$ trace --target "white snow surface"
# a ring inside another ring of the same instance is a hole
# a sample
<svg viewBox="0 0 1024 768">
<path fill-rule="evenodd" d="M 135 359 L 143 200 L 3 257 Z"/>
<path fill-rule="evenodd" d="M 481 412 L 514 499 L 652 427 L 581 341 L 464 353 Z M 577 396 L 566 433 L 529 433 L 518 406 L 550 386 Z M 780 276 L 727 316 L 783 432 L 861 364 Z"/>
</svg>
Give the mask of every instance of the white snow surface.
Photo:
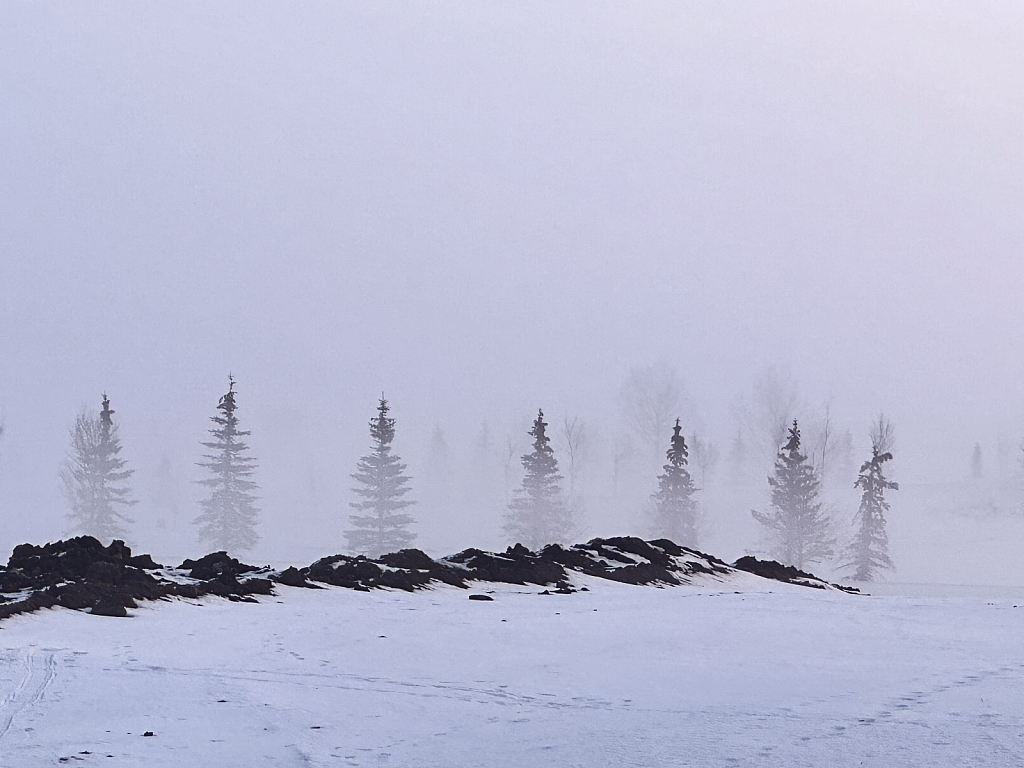
<svg viewBox="0 0 1024 768">
<path fill-rule="evenodd" d="M 776 583 L 736 573 L 726 581 L 668 588 L 640 587 L 575 576 L 590 592 L 543 596 L 539 587 L 481 584 L 468 591 L 444 586 L 419 592 L 277 589 L 279 595 L 244 605 L 216 598 L 145 603 L 124 620 L 57 608 L 0 621 L 0 765 L 21 767 L 50 765 L 179 767 L 330 766 L 580 766 L 775 766 L 787 768 L 837 766 L 1024 766 L 1024 593 L 1003 590 L 1001 594 L 901 594 L 890 585 L 885 596 L 855 596 Z M 494 602 L 468 601 L 471 592 L 488 592 Z"/>
</svg>

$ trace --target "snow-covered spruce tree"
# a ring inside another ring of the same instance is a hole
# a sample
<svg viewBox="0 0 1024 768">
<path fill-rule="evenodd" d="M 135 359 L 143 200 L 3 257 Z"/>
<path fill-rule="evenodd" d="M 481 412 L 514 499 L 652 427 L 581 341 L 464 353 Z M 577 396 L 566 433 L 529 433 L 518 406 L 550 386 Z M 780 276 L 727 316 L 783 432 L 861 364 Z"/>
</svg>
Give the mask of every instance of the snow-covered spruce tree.
<svg viewBox="0 0 1024 768">
<path fill-rule="evenodd" d="M 546 432 L 547 423 L 543 419 L 543 413 L 540 409 L 529 434 L 534 438 L 533 451 L 520 457 L 525 473 L 521 486 L 507 509 L 504 526 L 504 531 L 508 538 L 534 551 L 550 543 L 566 543 L 573 532 L 572 512 L 563 500 L 559 483 L 563 478 L 558 473 L 558 464 Z"/>
<path fill-rule="evenodd" d="M 881 453 L 877 442 L 872 448 L 872 458 L 861 466 L 855 486 L 862 490 L 861 502 L 856 516 L 857 532 L 847 551 L 848 561 L 843 567 L 851 570 L 856 581 L 873 581 L 878 571 L 882 569 L 891 569 L 893 565 L 888 553 L 888 541 L 885 516 L 890 507 L 885 498 L 885 490 L 898 490 L 898 484 L 887 479 L 883 473 L 883 463 L 893 458 L 890 452 Z"/>
<path fill-rule="evenodd" d="M 112 419 L 114 412 L 110 407 L 110 402 L 105 393 L 102 400 L 102 409 L 98 417 L 87 413 L 80 414 L 71 430 L 71 446 L 62 477 L 70 508 L 68 519 L 73 532 L 94 536 L 103 541 L 126 538 L 129 526 L 134 522 L 125 513 L 126 508 L 136 504 L 127 483 L 134 471 L 126 468 L 126 461 L 120 457 L 121 446 L 117 428 Z"/>
<path fill-rule="evenodd" d="M 353 529 L 344 532 L 351 550 L 375 557 L 404 548 L 415 539 L 415 534 L 406 529 L 415 521 L 411 515 L 403 511 L 416 502 L 403 498 L 411 490 L 408 486 L 409 478 L 405 475 L 406 465 L 401 463 L 400 457 L 392 453 L 392 444 L 395 434 L 395 420 L 388 417 L 389 407 L 382 394 L 378 407 L 378 415 L 370 420 L 369 425 L 373 444 L 371 453 L 361 458 L 352 477 L 359 485 L 351 490 L 363 499 L 349 505 L 359 513 L 349 516 Z"/>
<path fill-rule="evenodd" d="M 697 490 L 687 467 L 689 454 L 685 439 L 681 432 L 680 421 L 677 417 L 667 455 L 668 463 L 663 466 L 664 474 L 658 476 L 658 489 L 653 495 L 653 533 L 689 547 L 697 547 L 699 533 L 697 504 L 694 495 Z"/>
<path fill-rule="evenodd" d="M 768 480 L 771 490 L 771 509 L 766 514 L 752 509 L 752 515 L 765 529 L 768 536 L 771 555 L 782 563 L 800 568 L 833 556 L 835 543 L 831 522 L 818 500 L 820 484 L 814 469 L 808 461 L 808 457 L 800 452 L 800 434 L 798 423 L 794 420 L 786 443 L 778 453 L 773 475 Z"/>
<path fill-rule="evenodd" d="M 201 512 L 193 521 L 199 528 L 199 539 L 219 550 L 234 552 L 252 549 L 259 540 L 258 531 L 259 513 L 254 492 L 258 486 L 251 479 L 256 467 L 256 459 L 246 454 L 249 446 L 240 439 L 251 433 L 239 429 L 233 377 L 229 376 L 229 391 L 220 398 L 217 409 L 220 413 L 210 418 L 217 426 L 209 431 L 214 440 L 201 444 L 211 451 L 199 465 L 209 470 L 212 476 L 198 482 L 210 489 L 210 497 L 200 502 Z"/>
</svg>

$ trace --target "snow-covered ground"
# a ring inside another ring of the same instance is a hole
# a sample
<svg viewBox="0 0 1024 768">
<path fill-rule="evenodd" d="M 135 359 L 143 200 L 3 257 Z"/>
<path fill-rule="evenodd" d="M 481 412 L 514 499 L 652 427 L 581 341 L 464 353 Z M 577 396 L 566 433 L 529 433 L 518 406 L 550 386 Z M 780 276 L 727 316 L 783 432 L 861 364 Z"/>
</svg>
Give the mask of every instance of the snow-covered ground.
<svg viewBox="0 0 1024 768">
<path fill-rule="evenodd" d="M 278 595 L 252 606 L 214 598 L 144 604 L 128 619 L 104 618 L 58 608 L 0 622 L 0 765 L 21 767 L 53 765 L 252 767 L 263 766 L 724 766 L 879 766 L 1024 766 L 1024 590 L 973 591 L 957 594 L 887 585 L 885 596 L 856 596 L 776 584 L 740 573 L 726 584 L 657 589 L 576 577 L 590 592 L 541 596 L 538 588 L 478 584 L 494 602 L 469 601 L 467 591 L 444 587 L 414 594 L 278 588 Z"/>
</svg>

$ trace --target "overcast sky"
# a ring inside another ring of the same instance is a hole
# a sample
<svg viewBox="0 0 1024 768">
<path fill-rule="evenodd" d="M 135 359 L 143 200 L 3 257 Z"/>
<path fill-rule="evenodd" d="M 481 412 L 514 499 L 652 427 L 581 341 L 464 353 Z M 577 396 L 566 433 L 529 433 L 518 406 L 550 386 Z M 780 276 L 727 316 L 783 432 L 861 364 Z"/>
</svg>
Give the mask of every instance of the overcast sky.
<svg viewBox="0 0 1024 768">
<path fill-rule="evenodd" d="M 919 476 L 964 471 L 973 443 L 1024 436 L 1024 6 L 1019 3 L 867 2 L 474 2 L 3 3 L 0 7 L 0 420 L 0 540 L 58 537 L 63 511 L 57 476 L 75 414 L 108 392 L 121 422 L 126 451 L 142 474 L 166 452 L 179 460 L 187 476 L 230 370 L 238 380 L 240 415 L 260 456 L 266 495 L 280 515 L 299 467 L 311 464 L 346 485 L 381 390 L 391 399 L 406 455 L 422 449 L 436 424 L 454 444 L 486 419 L 501 428 L 527 420 L 537 409 L 613 422 L 621 383 L 633 366 L 666 363 L 679 369 L 699 428 L 726 441 L 735 431 L 731 405 L 770 364 L 795 379 L 810 404 L 831 401 L 838 418 L 860 436 L 880 409 L 898 425 L 903 471 Z"/>
</svg>

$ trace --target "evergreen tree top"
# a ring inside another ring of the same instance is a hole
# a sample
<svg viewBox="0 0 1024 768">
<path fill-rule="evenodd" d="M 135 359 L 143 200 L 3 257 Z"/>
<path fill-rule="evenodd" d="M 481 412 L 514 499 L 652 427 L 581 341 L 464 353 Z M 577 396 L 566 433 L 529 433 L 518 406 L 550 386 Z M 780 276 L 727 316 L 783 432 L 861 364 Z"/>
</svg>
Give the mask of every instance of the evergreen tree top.
<svg viewBox="0 0 1024 768">
<path fill-rule="evenodd" d="M 822 505 L 815 501 L 820 483 L 812 467 L 807 461 L 808 457 L 800 452 L 801 442 L 798 422 L 794 419 L 793 424 L 789 431 L 789 440 L 780 449 L 776 463 L 774 476 L 768 478 L 772 491 L 772 504 L 781 510 L 790 509 L 797 505 L 816 511 Z"/>
<path fill-rule="evenodd" d="M 239 420 L 235 413 L 237 406 L 234 389 L 235 380 L 233 376 L 229 374 L 229 391 L 219 398 L 217 409 L 221 414 L 212 416 L 209 419 L 219 426 L 210 430 L 210 434 L 214 435 L 217 440 L 211 443 L 202 443 L 205 447 L 221 449 L 225 444 L 237 444 L 240 449 L 246 449 L 245 444 L 237 442 L 237 438 L 250 435 L 250 431 L 237 429 Z M 252 459 L 244 458 L 242 460 L 248 461 Z"/>
<path fill-rule="evenodd" d="M 102 425 L 108 429 L 112 426 L 112 416 L 115 412 L 110 407 L 110 402 L 106 393 L 102 393 L 102 408 L 100 414 Z"/>
<path fill-rule="evenodd" d="M 234 387 L 235 382 L 233 375 L 229 374 L 229 391 L 219 399 L 218 409 L 223 411 L 227 415 L 229 415 L 236 409 Z"/>
<path fill-rule="evenodd" d="M 899 489 L 898 483 L 891 481 L 884 477 L 882 466 L 885 462 L 893 459 L 891 452 L 880 453 L 879 445 L 874 445 L 872 449 L 872 458 L 864 463 L 860 469 L 859 476 L 855 482 L 855 486 L 863 489 L 867 492 L 876 488 L 881 488 L 895 490 Z"/>
<path fill-rule="evenodd" d="M 388 403 L 382 392 L 378 407 L 378 415 L 370 419 L 370 426 L 371 436 L 382 446 L 390 445 L 394 438 L 395 432 L 395 420 L 388 417 L 389 407 Z"/>
<path fill-rule="evenodd" d="M 801 461 L 804 457 L 799 453 L 801 444 L 801 437 L 798 422 L 795 418 L 792 426 L 789 430 L 789 438 L 782 450 L 789 453 L 791 458 L 797 461 Z"/>
<path fill-rule="evenodd" d="M 550 439 L 546 435 L 546 428 L 548 425 L 544 420 L 543 410 L 539 408 L 537 417 L 533 423 L 533 427 L 528 434 L 535 438 L 534 445 L 535 450 L 540 451 L 551 452 L 550 444 Z"/>
<path fill-rule="evenodd" d="M 558 463 L 546 432 L 547 424 L 544 420 L 543 410 L 539 409 L 538 414 L 529 433 L 534 439 L 532 452 L 521 457 L 521 462 L 527 474 L 525 485 L 531 486 L 537 483 L 554 487 L 562 478 L 558 473 Z"/>
<path fill-rule="evenodd" d="M 673 467 L 679 467 L 687 465 L 688 461 L 688 449 L 686 445 L 684 436 L 680 433 L 682 429 L 679 417 L 677 418 L 673 431 L 673 435 L 671 439 L 670 447 L 666 453 L 669 464 Z"/>
</svg>

